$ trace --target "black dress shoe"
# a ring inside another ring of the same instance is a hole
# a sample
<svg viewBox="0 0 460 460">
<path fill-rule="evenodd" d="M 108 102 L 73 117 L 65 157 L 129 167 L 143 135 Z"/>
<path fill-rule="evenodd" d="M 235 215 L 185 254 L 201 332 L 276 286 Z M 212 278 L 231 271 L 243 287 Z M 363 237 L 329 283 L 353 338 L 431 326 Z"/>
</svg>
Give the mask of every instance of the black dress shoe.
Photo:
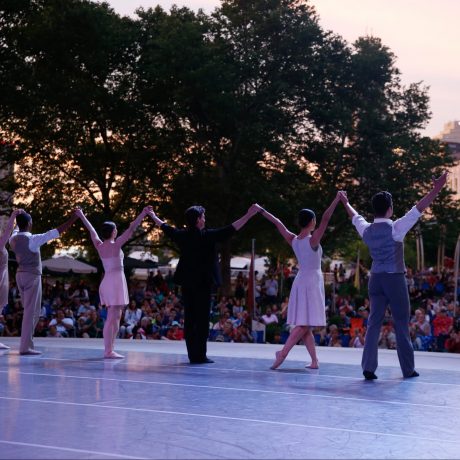
<svg viewBox="0 0 460 460">
<path fill-rule="evenodd" d="M 419 375 L 419 373 L 418 372 L 414 370 L 413 373 L 405 377 L 406 378 L 418 377 Z"/>
<path fill-rule="evenodd" d="M 190 364 L 201 364 L 214 363 L 214 361 L 208 358 L 203 358 L 205 359 L 197 360 L 190 360 Z"/>
<path fill-rule="evenodd" d="M 363 374 L 366 380 L 373 380 L 378 378 L 377 375 L 373 372 L 367 371 L 363 371 Z"/>
</svg>

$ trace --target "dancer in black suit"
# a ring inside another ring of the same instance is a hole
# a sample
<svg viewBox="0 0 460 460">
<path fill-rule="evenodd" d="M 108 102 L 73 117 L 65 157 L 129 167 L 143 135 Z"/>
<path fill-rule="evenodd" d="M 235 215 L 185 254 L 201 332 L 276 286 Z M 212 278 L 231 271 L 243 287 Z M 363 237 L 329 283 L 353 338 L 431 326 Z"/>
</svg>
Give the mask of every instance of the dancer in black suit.
<svg viewBox="0 0 460 460">
<path fill-rule="evenodd" d="M 245 215 L 232 224 L 225 227 L 214 229 L 205 229 L 205 209 L 201 206 L 193 206 L 187 209 L 186 213 L 187 229 L 177 229 L 170 226 L 157 217 L 154 212 L 148 213 L 155 223 L 160 226 L 164 233 L 178 245 L 180 252 L 180 259 L 174 277 L 175 283 L 182 286 L 182 297 L 185 311 L 184 324 L 185 337 L 189 360 L 191 364 L 213 363 L 206 355 L 209 330 L 209 318 L 211 299 L 211 289 L 213 284 L 220 285 L 220 277 L 217 256 L 216 245 L 231 237 L 235 232 L 239 230 L 261 209 L 259 205 L 253 204 Z"/>
</svg>

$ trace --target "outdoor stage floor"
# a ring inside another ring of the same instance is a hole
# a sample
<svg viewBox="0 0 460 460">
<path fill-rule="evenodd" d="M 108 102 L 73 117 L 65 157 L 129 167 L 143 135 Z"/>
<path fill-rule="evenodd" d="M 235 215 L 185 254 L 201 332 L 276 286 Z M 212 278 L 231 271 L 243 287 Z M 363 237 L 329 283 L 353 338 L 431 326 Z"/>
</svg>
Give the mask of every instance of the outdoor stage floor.
<svg viewBox="0 0 460 460">
<path fill-rule="evenodd" d="M 0 353 L 0 458 L 16 459 L 55 458 L 111 458 L 258 459 L 319 458 L 460 458 L 460 355 L 428 353 L 416 353 L 416 367 L 421 377 L 406 380 L 402 379 L 395 351 L 380 350 L 379 380 L 368 382 L 363 380 L 360 367 L 361 350 L 318 347 L 321 370 L 306 370 L 307 352 L 298 345 L 278 371 L 268 370 L 278 345 L 209 343 L 208 356 L 215 359 L 215 364 L 190 366 L 186 358 L 184 342 L 156 341 L 117 341 L 116 350 L 125 354 L 125 360 L 102 360 L 102 339 L 36 339 L 36 348 L 44 352 L 40 357 L 18 355 L 18 338 L 1 338 L 12 350 Z"/>
</svg>

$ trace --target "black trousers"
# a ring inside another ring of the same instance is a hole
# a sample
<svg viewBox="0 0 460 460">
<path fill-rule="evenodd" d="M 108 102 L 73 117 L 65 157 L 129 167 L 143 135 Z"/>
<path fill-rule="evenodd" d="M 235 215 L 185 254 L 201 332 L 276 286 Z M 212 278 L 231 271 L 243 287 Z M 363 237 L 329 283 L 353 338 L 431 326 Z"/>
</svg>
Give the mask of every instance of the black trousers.
<svg viewBox="0 0 460 460">
<path fill-rule="evenodd" d="M 206 359 L 207 341 L 209 334 L 210 309 L 211 299 L 211 285 L 205 284 L 197 286 L 182 286 L 182 298 L 184 305 L 184 332 L 189 360 L 192 362 L 198 362 Z"/>
</svg>

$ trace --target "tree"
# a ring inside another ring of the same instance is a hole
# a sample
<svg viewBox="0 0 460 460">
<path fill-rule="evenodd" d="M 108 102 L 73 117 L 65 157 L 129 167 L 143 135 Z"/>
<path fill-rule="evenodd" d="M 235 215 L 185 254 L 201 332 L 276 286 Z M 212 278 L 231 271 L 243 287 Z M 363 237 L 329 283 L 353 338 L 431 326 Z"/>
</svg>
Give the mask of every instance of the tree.
<svg viewBox="0 0 460 460">
<path fill-rule="evenodd" d="M 9 72 L 7 81 L 15 83 L 15 91 L 2 105 L 2 128 L 14 143 L 4 159 L 16 165 L 16 186 L 15 197 L 19 205 L 32 206 L 38 230 L 53 226 L 62 219 L 63 211 L 77 204 L 84 206 L 97 223 L 116 217 L 124 226 L 147 202 L 154 202 L 162 181 L 162 166 L 166 153 L 160 147 L 162 143 L 159 130 L 152 129 L 142 110 L 142 105 L 134 95 L 134 90 L 137 29 L 134 21 L 119 17 L 105 4 L 97 4 L 87 1 L 38 0 L 8 5 L 6 17 L 13 16 L 18 17 L 16 28 L 5 37 L 5 48 L 12 49 L 19 64 Z M 82 237 L 74 232 L 70 238 L 77 242 Z M 23 71 L 15 72 L 18 65 Z"/>
</svg>

